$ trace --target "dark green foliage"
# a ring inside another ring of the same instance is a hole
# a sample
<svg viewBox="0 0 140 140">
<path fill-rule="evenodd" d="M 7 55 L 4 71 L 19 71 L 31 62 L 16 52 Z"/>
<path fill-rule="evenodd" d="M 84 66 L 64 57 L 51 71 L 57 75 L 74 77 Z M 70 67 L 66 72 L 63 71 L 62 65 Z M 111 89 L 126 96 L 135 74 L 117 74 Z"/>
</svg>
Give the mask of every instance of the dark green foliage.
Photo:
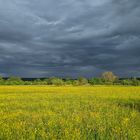
<svg viewBox="0 0 140 140">
<path fill-rule="evenodd" d="M 134 78 L 132 80 L 132 85 L 137 86 L 139 86 L 140 85 L 140 81 L 138 79 Z"/>
<path fill-rule="evenodd" d="M 23 81 L 20 77 L 16 77 L 12 76 L 7 79 L 8 80 L 4 79 L 0 76 L 0 85 L 53 85 L 57 86 L 66 85 L 80 86 L 85 85 L 125 85 L 130 86 L 128 85 L 136 86 L 140 86 L 140 80 L 136 78 L 124 79 L 120 79 L 111 72 L 104 72 L 101 77 L 98 77 L 87 79 L 83 77 L 80 77 L 77 79 L 68 78 L 64 79 L 56 77 L 52 77 L 44 79 L 38 79 L 30 81 Z"/>
<path fill-rule="evenodd" d="M 70 77 L 66 77 L 68 78 L 64 79 L 64 84 L 67 85 L 73 85 L 73 81 Z"/>
<path fill-rule="evenodd" d="M 4 80 L 0 75 L 0 84 L 3 85 L 4 84 Z"/>
<path fill-rule="evenodd" d="M 16 77 L 12 76 L 8 78 L 5 83 L 7 84 L 5 85 L 20 85 L 24 84 L 24 83 L 20 77 Z"/>
<path fill-rule="evenodd" d="M 37 79 L 33 81 L 33 84 L 36 85 L 43 85 L 44 84 L 43 80 Z"/>
<path fill-rule="evenodd" d="M 64 84 L 64 81 L 60 78 L 55 77 L 51 77 L 50 79 L 49 77 L 48 84 L 53 85 L 59 86 Z"/>
<path fill-rule="evenodd" d="M 132 85 L 133 81 L 132 83 L 132 80 L 128 79 L 125 79 L 121 81 L 122 85 Z"/>
<path fill-rule="evenodd" d="M 83 77 L 79 77 L 78 79 L 79 85 L 87 85 L 88 84 L 88 80 L 87 79 Z"/>
<path fill-rule="evenodd" d="M 103 85 L 104 84 L 104 80 L 101 78 L 93 78 L 89 79 L 89 84 L 94 85 Z"/>
<path fill-rule="evenodd" d="M 73 81 L 72 85 L 76 86 L 80 85 L 78 80 L 73 80 Z"/>
</svg>

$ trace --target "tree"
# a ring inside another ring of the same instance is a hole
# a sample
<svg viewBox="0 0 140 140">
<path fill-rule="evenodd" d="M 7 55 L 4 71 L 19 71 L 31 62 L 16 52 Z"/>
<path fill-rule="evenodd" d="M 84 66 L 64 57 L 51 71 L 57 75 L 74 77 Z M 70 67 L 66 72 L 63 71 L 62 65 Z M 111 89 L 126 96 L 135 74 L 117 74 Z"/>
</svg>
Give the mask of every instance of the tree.
<svg viewBox="0 0 140 140">
<path fill-rule="evenodd" d="M 65 85 L 72 85 L 73 84 L 73 80 L 69 78 L 66 78 L 64 82 L 65 82 Z"/>
<path fill-rule="evenodd" d="M 89 78 L 89 83 L 92 85 L 102 85 L 104 83 L 102 78 L 91 78 L 90 80 Z"/>
<path fill-rule="evenodd" d="M 132 81 L 132 85 L 137 86 L 139 86 L 140 85 L 140 81 L 136 78 L 133 78 Z"/>
<path fill-rule="evenodd" d="M 48 85 L 49 83 L 49 79 L 47 78 L 42 81 L 44 85 Z"/>
<path fill-rule="evenodd" d="M 88 80 L 87 79 L 83 77 L 79 77 L 78 79 L 79 83 L 79 85 L 87 85 L 88 84 Z"/>
<path fill-rule="evenodd" d="M 81 85 L 79 83 L 79 80 L 73 80 L 72 84 L 75 86 Z"/>
<path fill-rule="evenodd" d="M 42 81 L 43 80 L 37 79 L 33 81 L 33 84 L 38 85 L 42 85 Z"/>
<path fill-rule="evenodd" d="M 11 85 L 20 85 L 24 83 L 20 77 L 10 76 L 12 77 L 10 77 L 6 80 L 6 84 Z"/>
<path fill-rule="evenodd" d="M 104 81 L 107 82 L 111 82 L 111 83 L 115 81 L 117 78 L 116 74 L 115 76 L 113 72 L 109 71 L 106 72 L 102 73 L 102 76 L 101 76 Z"/>
<path fill-rule="evenodd" d="M 0 75 L 0 85 L 3 85 L 4 84 L 4 80 Z"/>
<path fill-rule="evenodd" d="M 120 81 L 122 82 L 121 83 L 124 85 L 132 85 L 132 80 L 128 79 L 124 79 Z"/>
<path fill-rule="evenodd" d="M 54 85 L 59 86 L 64 84 L 64 81 L 60 78 L 54 77 L 50 77 L 52 78 L 49 78 L 48 82 L 50 85 Z"/>
</svg>

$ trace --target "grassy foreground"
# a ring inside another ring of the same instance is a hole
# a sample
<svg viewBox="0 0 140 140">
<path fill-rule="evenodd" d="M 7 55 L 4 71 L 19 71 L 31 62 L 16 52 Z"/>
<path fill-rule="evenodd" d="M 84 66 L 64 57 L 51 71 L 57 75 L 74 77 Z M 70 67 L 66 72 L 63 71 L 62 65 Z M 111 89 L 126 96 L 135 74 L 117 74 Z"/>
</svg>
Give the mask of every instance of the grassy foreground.
<svg viewBox="0 0 140 140">
<path fill-rule="evenodd" d="M 55 139 L 72 140 L 140 140 L 140 87 L 102 87 L 57 87 L 35 86 L 1 86 L 0 89 L 0 140 L 51 140 Z"/>
</svg>

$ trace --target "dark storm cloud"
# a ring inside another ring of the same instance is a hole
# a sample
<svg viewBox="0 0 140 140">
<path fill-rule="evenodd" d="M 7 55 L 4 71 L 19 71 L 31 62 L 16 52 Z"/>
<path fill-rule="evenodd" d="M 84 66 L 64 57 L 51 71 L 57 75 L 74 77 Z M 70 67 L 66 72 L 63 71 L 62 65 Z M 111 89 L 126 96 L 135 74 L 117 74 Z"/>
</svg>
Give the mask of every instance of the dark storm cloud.
<svg viewBox="0 0 140 140">
<path fill-rule="evenodd" d="M 35 0 L 0 0 L 0 74 L 6 76 L 13 75 L 25 77 L 34 77 L 57 76 L 71 76 L 75 77 L 80 75 L 89 77 L 92 76 L 96 76 L 103 71 L 110 70 L 121 76 L 140 76 L 140 27 L 139 29 L 140 21 L 140 5 L 139 0 L 87 0 L 81 1 L 83 0 L 43 0 L 39 1 Z"/>
</svg>

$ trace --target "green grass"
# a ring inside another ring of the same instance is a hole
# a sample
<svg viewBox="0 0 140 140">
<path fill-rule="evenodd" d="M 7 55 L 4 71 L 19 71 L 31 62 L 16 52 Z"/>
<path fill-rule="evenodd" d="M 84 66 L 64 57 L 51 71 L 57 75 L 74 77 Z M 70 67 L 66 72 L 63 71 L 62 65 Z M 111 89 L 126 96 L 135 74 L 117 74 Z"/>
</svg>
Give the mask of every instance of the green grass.
<svg viewBox="0 0 140 140">
<path fill-rule="evenodd" d="M 107 87 L 103 86 L 91 87 L 56 87 L 34 86 L 1 86 L 0 89 L 0 140 L 50 140 L 54 139 L 73 140 L 140 140 L 140 87 L 127 87 L 111 86 Z"/>
</svg>

